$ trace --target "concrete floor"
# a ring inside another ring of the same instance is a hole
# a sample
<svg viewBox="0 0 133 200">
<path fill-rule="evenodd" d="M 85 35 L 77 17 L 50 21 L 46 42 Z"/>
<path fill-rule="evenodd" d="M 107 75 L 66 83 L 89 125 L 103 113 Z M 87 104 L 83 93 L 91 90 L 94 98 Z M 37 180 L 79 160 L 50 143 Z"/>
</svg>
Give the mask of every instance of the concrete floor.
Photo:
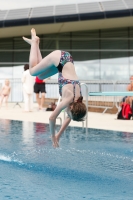
<svg viewBox="0 0 133 200">
<path fill-rule="evenodd" d="M 133 133 L 133 120 L 119 120 L 115 119 L 118 117 L 114 114 L 106 114 L 92 112 L 88 112 L 88 128 L 104 129 L 109 130 L 121 131 L 125 132 L 129 132 Z M 46 111 L 38 111 L 37 106 L 37 104 L 34 104 L 33 112 L 31 112 L 25 113 L 23 110 L 23 105 L 21 102 L 20 106 L 22 107 L 20 107 L 14 103 L 9 103 L 8 108 L 8 109 L 3 105 L 0 110 L 0 119 L 9 119 L 14 120 L 27 121 L 45 123 L 49 123 L 49 117 L 51 113 L 52 112 Z M 77 126 L 82 127 L 82 122 L 76 122 L 72 121 L 70 124 L 70 126 Z M 64 117 L 64 113 L 62 112 L 59 116 L 62 120 L 63 122 Z M 57 119 L 57 124 L 60 124 L 60 119 Z"/>
</svg>

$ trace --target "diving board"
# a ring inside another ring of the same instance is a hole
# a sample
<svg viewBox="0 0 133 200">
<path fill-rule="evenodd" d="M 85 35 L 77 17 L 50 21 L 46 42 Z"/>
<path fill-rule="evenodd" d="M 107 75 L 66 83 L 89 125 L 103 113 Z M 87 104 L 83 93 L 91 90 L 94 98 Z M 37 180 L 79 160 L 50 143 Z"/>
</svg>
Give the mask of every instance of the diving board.
<svg viewBox="0 0 133 200">
<path fill-rule="evenodd" d="M 121 92 L 113 91 L 108 92 L 110 91 L 106 92 L 89 92 L 88 95 L 91 96 L 133 96 L 133 92 L 131 91 L 132 92 L 128 91 Z M 131 104 L 132 110 L 132 120 L 133 118 L 133 99 L 132 102 L 132 106 Z M 106 108 L 103 113 L 105 113 L 108 108 Z"/>
<path fill-rule="evenodd" d="M 122 92 L 116 92 L 118 91 L 114 92 L 116 91 L 113 91 L 109 92 L 89 92 L 89 96 L 133 96 L 133 92 L 126 92 L 128 91 Z"/>
</svg>

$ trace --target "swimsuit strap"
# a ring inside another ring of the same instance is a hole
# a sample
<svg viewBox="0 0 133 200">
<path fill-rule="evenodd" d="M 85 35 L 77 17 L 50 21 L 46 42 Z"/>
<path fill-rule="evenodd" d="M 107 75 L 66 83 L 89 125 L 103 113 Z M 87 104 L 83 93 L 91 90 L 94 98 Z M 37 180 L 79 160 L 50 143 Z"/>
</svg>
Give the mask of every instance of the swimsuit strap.
<svg viewBox="0 0 133 200">
<path fill-rule="evenodd" d="M 79 82 L 80 91 L 80 95 L 82 98 L 81 86 Z"/>
<path fill-rule="evenodd" d="M 73 95 L 74 93 L 73 101 L 74 103 L 75 95 L 75 87 L 76 83 L 74 81 L 73 88 Z"/>
<path fill-rule="evenodd" d="M 80 88 L 80 96 L 82 96 L 81 90 L 81 86 L 80 83 L 73 82 L 73 91 L 74 95 L 73 102 L 75 98 L 75 90 L 76 86 L 75 88 L 76 84 L 78 84 Z"/>
</svg>

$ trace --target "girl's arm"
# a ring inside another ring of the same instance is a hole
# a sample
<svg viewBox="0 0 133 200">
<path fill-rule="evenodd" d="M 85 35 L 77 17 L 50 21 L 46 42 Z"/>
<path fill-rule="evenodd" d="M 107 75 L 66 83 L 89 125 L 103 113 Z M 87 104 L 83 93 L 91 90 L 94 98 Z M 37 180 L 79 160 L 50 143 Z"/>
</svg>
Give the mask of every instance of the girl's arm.
<svg viewBox="0 0 133 200">
<path fill-rule="evenodd" d="M 66 101 L 62 101 L 55 109 L 51 115 L 49 119 L 50 127 L 50 132 L 53 137 L 55 134 L 55 126 L 56 120 L 58 116 L 61 112 L 62 110 L 66 108 L 69 104 L 68 100 L 64 100 Z"/>
<path fill-rule="evenodd" d="M 55 127 L 56 119 L 63 109 L 64 109 L 69 106 L 73 99 L 73 93 L 69 91 L 65 91 L 65 95 L 61 98 L 63 98 L 62 100 L 53 112 L 49 119 L 50 125 L 50 131 L 51 135 L 55 135 Z"/>
<path fill-rule="evenodd" d="M 62 134 L 67 127 L 71 121 L 71 120 L 68 116 L 64 121 L 58 133 L 57 134 L 52 136 L 53 146 L 56 147 L 54 148 L 59 147 L 59 140 Z"/>
<path fill-rule="evenodd" d="M 65 91 L 62 97 L 62 100 L 53 112 L 49 119 L 50 125 L 50 132 L 52 136 L 53 144 L 54 148 L 55 147 L 59 146 L 54 143 L 56 143 L 55 128 L 56 119 L 63 109 L 64 109 L 70 105 L 70 104 L 73 100 L 73 93 L 69 90 L 65 90 Z M 70 119 L 66 119 L 63 124 L 60 131 L 60 135 L 61 135 L 70 122 L 71 121 Z"/>
<path fill-rule="evenodd" d="M 0 94 L 1 95 L 2 95 L 4 87 L 4 85 L 1 89 Z"/>
</svg>

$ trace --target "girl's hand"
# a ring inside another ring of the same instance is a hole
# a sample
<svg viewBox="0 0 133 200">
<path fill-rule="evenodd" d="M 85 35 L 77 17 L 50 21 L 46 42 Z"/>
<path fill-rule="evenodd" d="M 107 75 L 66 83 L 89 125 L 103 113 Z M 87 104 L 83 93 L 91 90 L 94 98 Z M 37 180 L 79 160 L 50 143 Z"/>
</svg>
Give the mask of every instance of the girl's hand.
<svg viewBox="0 0 133 200">
<path fill-rule="evenodd" d="M 53 135 L 52 137 L 53 147 L 55 148 L 59 147 L 59 143 L 57 142 L 59 142 L 56 135 Z"/>
</svg>

